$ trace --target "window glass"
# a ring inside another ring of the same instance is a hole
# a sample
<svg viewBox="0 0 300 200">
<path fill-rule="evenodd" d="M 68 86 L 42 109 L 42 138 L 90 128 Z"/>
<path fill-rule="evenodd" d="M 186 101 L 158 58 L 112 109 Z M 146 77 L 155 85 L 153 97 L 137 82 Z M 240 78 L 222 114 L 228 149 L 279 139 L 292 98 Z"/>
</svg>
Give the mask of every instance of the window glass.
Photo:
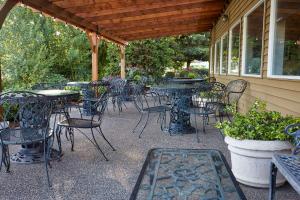
<svg viewBox="0 0 300 200">
<path fill-rule="evenodd" d="M 300 22 L 299 18 L 300 14 L 300 1 L 295 1 L 277 0 L 277 7 L 275 15 L 275 35 L 273 53 L 273 63 L 271 73 L 272 71 L 272 75 L 300 76 Z"/>
<path fill-rule="evenodd" d="M 228 34 L 226 34 L 222 39 L 222 59 L 221 70 L 221 74 L 225 74 L 227 73 L 228 63 Z"/>
<path fill-rule="evenodd" d="M 220 68 L 220 56 L 221 42 L 219 41 L 217 41 L 215 49 L 215 74 L 219 74 L 220 70 L 219 72 Z"/>
<path fill-rule="evenodd" d="M 228 73 L 231 74 L 237 75 L 239 70 L 239 62 L 240 44 L 240 23 L 239 23 L 231 29 L 230 34 L 230 45 L 229 60 L 230 58 L 229 64 Z"/>
<path fill-rule="evenodd" d="M 244 44 L 244 74 L 259 75 L 260 73 L 261 64 L 262 50 L 262 39 L 263 25 L 264 7 L 264 3 L 262 3 L 257 7 L 249 14 L 244 18 L 245 33 Z"/>
</svg>

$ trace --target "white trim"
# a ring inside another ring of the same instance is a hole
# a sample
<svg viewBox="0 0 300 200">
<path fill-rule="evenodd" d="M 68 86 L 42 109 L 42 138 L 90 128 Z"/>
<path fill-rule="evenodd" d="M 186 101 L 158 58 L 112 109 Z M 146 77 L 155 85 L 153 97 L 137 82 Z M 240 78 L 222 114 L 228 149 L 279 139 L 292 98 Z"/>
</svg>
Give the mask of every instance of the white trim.
<svg viewBox="0 0 300 200">
<path fill-rule="evenodd" d="M 217 62 L 217 52 L 218 54 L 217 50 L 217 46 L 218 42 L 219 42 L 222 42 L 220 40 L 220 39 L 216 41 L 215 44 L 215 50 L 214 55 L 215 53 L 214 64 L 214 74 L 215 74 L 219 75 L 219 71 L 215 71 L 217 70 L 217 65 L 216 67 L 217 63 L 216 60 Z M 221 48 L 220 49 L 219 52 L 220 55 Z M 220 46 L 221 47 L 221 43 L 220 44 Z"/>
<path fill-rule="evenodd" d="M 249 15 L 265 1 L 263 0 L 261 0 L 254 6 L 244 15 L 243 20 L 243 34 L 242 51 L 242 61 L 241 76 L 259 77 L 261 77 L 262 72 L 261 67 L 263 63 L 261 62 L 260 70 L 260 74 L 259 75 L 253 74 L 247 74 L 245 73 L 245 69 L 246 51 L 246 46 L 247 28 L 248 24 L 247 23 L 247 19 L 248 15 Z M 263 47 L 262 45 L 261 54 L 261 58 L 263 55 Z M 261 34 L 263 35 L 263 30 Z M 262 42 L 263 44 L 263 41 Z"/>
<path fill-rule="evenodd" d="M 227 64 L 227 68 L 226 73 L 222 73 L 223 65 L 223 41 L 226 36 L 228 36 L 228 35 L 227 31 L 226 34 L 225 32 L 221 38 L 221 42 L 220 55 L 220 75 L 226 75 L 228 70 L 228 62 Z M 228 45 L 228 40 L 227 43 Z M 227 58 L 228 60 L 228 55 Z M 227 50 L 228 52 L 228 49 Z"/>
<path fill-rule="evenodd" d="M 241 25 L 241 21 L 239 20 L 235 22 L 231 27 L 229 31 L 229 44 L 228 61 L 228 65 L 227 74 L 230 75 L 239 75 L 239 66 L 238 68 L 238 72 L 236 73 L 230 73 L 231 62 L 232 44 L 232 30 L 238 26 L 239 24 L 239 28 Z M 240 56 L 240 40 L 239 42 L 239 58 Z M 239 30 L 239 38 L 241 38 L 241 36 L 240 29 Z M 240 66 L 240 62 L 239 60 L 239 64 Z"/>
<path fill-rule="evenodd" d="M 274 52 L 275 44 L 274 46 L 275 40 L 276 22 L 277 3 L 279 1 L 275 0 L 271 0 L 270 17 L 269 37 L 268 54 L 268 62 L 267 73 L 267 77 L 271 78 L 284 79 L 293 79 L 297 80 L 300 79 L 300 76 L 282 75 L 273 75 L 272 73 L 273 69 L 274 57 Z"/>
<path fill-rule="evenodd" d="M 213 74 L 214 70 L 214 65 L 213 64 L 214 56 L 213 58 L 214 53 L 213 55 L 213 49 L 214 45 L 211 45 L 210 48 L 210 61 L 209 59 L 210 65 L 209 63 L 210 71 L 209 69 L 210 75 Z"/>
</svg>

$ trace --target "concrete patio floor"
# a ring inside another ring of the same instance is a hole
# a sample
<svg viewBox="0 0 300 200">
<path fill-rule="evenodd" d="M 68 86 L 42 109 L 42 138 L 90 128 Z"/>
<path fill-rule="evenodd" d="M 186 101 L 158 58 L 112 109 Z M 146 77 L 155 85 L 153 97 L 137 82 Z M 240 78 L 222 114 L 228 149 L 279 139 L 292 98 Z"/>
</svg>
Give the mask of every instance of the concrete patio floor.
<svg viewBox="0 0 300 200">
<path fill-rule="evenodd" d="M 49 190 L 46 181 L 44 165 L 39 164 L 31 165 L 20 165 L 12 164 L 11 169 L 11 173 L 0 172 L 0 199 L 18 199 L 39 200 L 54 199 L 58 200 L 63 199 L 70 199 L 74 200 L 81 199 L 116 200 L 128 199 L 134 186 L 147 153 L 149 149 L 158 147 L 181 148 L 204 148 L 221 150 L 230 165 L 230 156 L 222 137 L 214 127 L 208 127 L 206 134 L 201 133 L 200 138 L 201 142 L 197 143 L 196 138 L 194 134 L 179 136 L 171 136 L 161 132 L 159 126 L 156 122 L 156 116 L 154 115 L 150 118 L 150 122 L 140 140 L 137 135 L 131 132 L 138 119 L 139 114 L 131 103 L 127 103 L 127 108 L 120 114 L 109 109 L 109 112 L 106 112 L 103 124 L 104 133 L 118 151 L 112 151 L 99 135 L 98 140 L 110 161 L 106 162 L 96 149 L 79 133 L 75 131 L 75 152 L 70 152 L 70 143 L 63 137 L 63 147 L 64 155 L 61 161 L 53 161 L 50 171 L 50 175 L 53 187 Z M 267 199 L 268 195 L 268 189 L 259 189 L 240 185 L 248 200 L 260 200 Z M 277 189 L 277 199 L 288 200 L 296 200 L 300 198 L 291 187 L 288 183 Z M 12 147 L 11 153 L 16 152 L 17 147 Z"/>
</svg>

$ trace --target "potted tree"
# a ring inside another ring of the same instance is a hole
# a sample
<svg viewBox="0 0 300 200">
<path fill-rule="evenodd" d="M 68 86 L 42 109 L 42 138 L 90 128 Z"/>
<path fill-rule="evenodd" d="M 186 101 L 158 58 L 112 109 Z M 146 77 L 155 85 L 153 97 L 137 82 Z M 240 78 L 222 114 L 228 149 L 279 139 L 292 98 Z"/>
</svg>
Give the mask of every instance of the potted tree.
<svg viewBox="0 0 300 200">
<path fill-rule="evenodd" d="M 292 146 L 290 136 L 284 133 L 284 130 L 287 125 L 300 122 L 300 118 L 295 118 L 291 116 L 282 116 L 279 112 L 273 111 L 268 111 L 266 108 L 266 103 L 260 100 L 256 100 L 247 113 L 243 114 L 239 113 L 235 110 L 235 106 L 230 107 L 230 110 L 233 114 L 233 118 L 231 122 L 225 121 L 217 124 L 217 128 L 221 129 L 221 130 L 225 136 L 225 141 L 228 145 L 229 150 L 231 155 L 232 171 L 238 181 L 246 185 L 257 187 L 267 188 L 269 183 L 269 173 L 270 163 L 272 156 L 275 152 L 286 153 L 290 153 Z M 282 185 L 285 181 L 282 175 L 278 174 L 278 177 L 276 181 L 277 186 Z"/>
</svg>

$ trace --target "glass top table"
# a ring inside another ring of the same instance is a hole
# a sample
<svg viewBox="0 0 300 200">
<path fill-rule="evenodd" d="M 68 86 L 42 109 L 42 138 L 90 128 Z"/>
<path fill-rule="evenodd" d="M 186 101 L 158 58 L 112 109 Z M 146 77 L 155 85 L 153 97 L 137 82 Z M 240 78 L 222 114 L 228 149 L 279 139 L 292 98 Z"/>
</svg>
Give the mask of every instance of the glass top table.
<svg viewBox="0 0 300 200">
<path fill-rule="evenodd" d="M 55 98 L 66 97 L 71 97 L 79 95 L 79 92 L 78 91 L 66 90 L 62 90 L 54 89 L 52 90 L 32 90 L 32 92 L 39 94 L 45 95 L 46 96 L 50 98 L 54 98 L 55 100 Z"/>
<path fill-rule="evenodd" d="M 150 150 L 145 161 L 130 198 L 130 200 L 167 200 L 174 199 L 178 200 L 195 199 L 238 200 L 245 200 L 246 198 L 239 186 L 228 165 L 226 160 L 220 151 L 207 149 L 169 149 L 159 148 Z"/>
</svg>

